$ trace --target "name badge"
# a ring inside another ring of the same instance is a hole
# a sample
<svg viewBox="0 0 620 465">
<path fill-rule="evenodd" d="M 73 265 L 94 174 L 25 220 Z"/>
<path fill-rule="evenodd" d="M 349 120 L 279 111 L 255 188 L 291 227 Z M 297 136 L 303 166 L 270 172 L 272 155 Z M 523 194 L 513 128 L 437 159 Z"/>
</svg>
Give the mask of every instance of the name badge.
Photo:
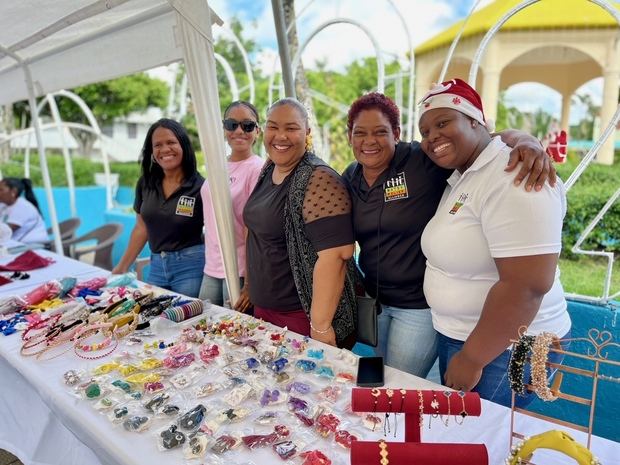
<svg viewBox="0 0 620 465">
<path fill-rule="evenodd" d="M 384 185 L 384 198 L 385 202 L 408 198 L 408 190 L 407 186 L 404 172 L 402 172 L 387 180 Z"/>
<path fill-rule="evenodd" d="M 182 216 L 193 217 L 195 204 L 196 201 L 194 197 L 185 196 L 181 196 L 178 201 L 176 209 L 176 214 Z"/>
</svg>

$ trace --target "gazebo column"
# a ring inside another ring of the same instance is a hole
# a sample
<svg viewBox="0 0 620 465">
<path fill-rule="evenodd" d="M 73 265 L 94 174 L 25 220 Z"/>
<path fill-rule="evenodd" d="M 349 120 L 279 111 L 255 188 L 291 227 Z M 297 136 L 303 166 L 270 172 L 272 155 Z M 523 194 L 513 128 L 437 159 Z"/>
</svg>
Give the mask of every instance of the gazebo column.
<svg viewBox="0 0 620 465">
<path fill-rule="evenodd" d="M 497 108 L 499 96 L 501 71 L 503 67 L 503 61 L 499 55 L 499 48 L 498 41 L 494 40 L 488 44 L 481 66 L 483 71 L 482 92 L 480 93 L 482 100 L 485 118 L 495 121 L 497 117 Z"/>
<path fill-rule="evenodd" d="M 500 77 L 501 71 L 498 69 L 492 69 L 484 68 L 484 73 L 482 93 L 481 96 L 484 108 L 485 118 L 495 121 L 497 116 L 497 109 L 499 94 Z"/>
<path fill-rule="evenodd" d="M 566 131 L 567 134 L 569 134 L 570 120 L 570 115 L 572 96 L 572 92 L 568 92 L 562 95 L 562 100 L 561 119 L 560 126 L 562 130 Z"/>
<path fill-rule="evenodd" d="M 619 76 L 620 68 L 618 65 L 617 53 L 616 52 L 613 65 L 606 68 L 603 74 L 604 82 L 601 111 L 601 133 L 605 129 L 611 120 L 618 106 L 619 88 Z M 612 134 L 598 152 L 596 159 L 598 163 L 609 165 L 613 164 L 614 158 L 614 150 L 615 134 Z"/>
</svg>

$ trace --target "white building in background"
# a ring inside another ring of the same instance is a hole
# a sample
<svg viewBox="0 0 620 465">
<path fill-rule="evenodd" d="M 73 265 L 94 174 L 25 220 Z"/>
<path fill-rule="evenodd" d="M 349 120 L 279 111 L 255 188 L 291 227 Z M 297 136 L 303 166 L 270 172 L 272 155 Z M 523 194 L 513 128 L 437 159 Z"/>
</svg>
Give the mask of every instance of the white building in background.
<svg viewBox="0 0 620 465">
<path fill-rule="evenodd" d="M 163 117 L 162 109 L 156 107 L 152 107 L 143 112 L 134 112 L 125 117 L 115 119 L 113 125 L 102 127 L 103 142 L 112 161 L 129 162 L 138 160 L 148 129 L 152 123 Z M 44 148 L 59 151 L 62 149 L 61 138 L 56 127 L 52 126 L 45 129 L 43 133 L 44 137 Z M 24 151 L 28 145 L 32 153 L 36 153 L 37 149 L 36 141 L 34 134 L 16 138 L 11 141 L 11 146 L 14 151 Z M 64 138 L 71 154 L 82 156 L 78 152 L 79 146 L 69 130 L 64 128 Z M 94 145 L 92 158 L 99 159 L 100 155 L 101 141 L 97 141 Z M 52 123 L 46 119 L 42 123 Z"/>
</svg>

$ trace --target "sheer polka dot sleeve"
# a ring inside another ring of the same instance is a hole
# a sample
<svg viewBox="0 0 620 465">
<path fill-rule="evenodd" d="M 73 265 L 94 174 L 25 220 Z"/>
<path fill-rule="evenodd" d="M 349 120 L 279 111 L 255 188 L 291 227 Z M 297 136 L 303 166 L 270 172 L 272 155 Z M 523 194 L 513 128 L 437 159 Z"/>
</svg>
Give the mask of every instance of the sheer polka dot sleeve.
<svg viewBox="0 0 620 465">
<path fill-rule="evenodd" d="M 306 224 L 310 223 L 322 218 L 331 217 L 339 215 L 350 215 L 351 211 L 351 202 L 349 194 L 345 184 L 341 178 L 335 171 L 328 167 L 320 166 L 315 169 L 309 181 L 304 199 L 303 210 L 303 217 Z"/>
<path fill-rule="evenodd" d="M 354 238 L 352 223 L 351 202 L 348 190 L 344 182 L 337 173 L 328 167 L 320 166 L 315 169 L 308 183 L 304 199 L 303 210 L 303 217 L 305 224 L 305 233 L 317 251 L 346 245 L 353 244 Z"/>
</svg>

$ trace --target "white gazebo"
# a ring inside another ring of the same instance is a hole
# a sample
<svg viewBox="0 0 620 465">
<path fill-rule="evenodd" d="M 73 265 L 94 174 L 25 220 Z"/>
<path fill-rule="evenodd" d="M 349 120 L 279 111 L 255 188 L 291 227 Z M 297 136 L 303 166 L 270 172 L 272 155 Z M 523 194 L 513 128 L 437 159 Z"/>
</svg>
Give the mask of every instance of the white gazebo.
<svg viewBox="0 0 620 465">
<path fill-rule="evenodd" d="M 604 9 L 586 0 L 543 0 L 526 8 L 508 20 L 491 41 L 480 64 L 476 87 L 480 92 L 485 108 L 485 115 L 495 120 L 500 91 L 520 82 L 531 81 L 542 83 L 556 90 L 562 97 L 561 128 L 569 131 L 571 97 L 580 86 L 594 78 L 602 76 L 604 81 L 601 115 L 602 124 L 606 125 L 612 118 L 618 105 L 620 68 L 620 57 L 618 43 L 620 30 L 615 19 Z M 491 28 L 511 9 L 522 2 L 519 0 L 497 0 L 476 12 L 468 19 L 445 78 L 458 77 L 467 80 L 472 60 L 483 36 Z M 452 40 L 462 28 L 462 20 L 416 48 L 416 95 L 421 96 L 438 77 Z M 603 146 L 597 155 L 597 161 L 605 164 L 613 164 L 613 136 Z"/>
</svg>

